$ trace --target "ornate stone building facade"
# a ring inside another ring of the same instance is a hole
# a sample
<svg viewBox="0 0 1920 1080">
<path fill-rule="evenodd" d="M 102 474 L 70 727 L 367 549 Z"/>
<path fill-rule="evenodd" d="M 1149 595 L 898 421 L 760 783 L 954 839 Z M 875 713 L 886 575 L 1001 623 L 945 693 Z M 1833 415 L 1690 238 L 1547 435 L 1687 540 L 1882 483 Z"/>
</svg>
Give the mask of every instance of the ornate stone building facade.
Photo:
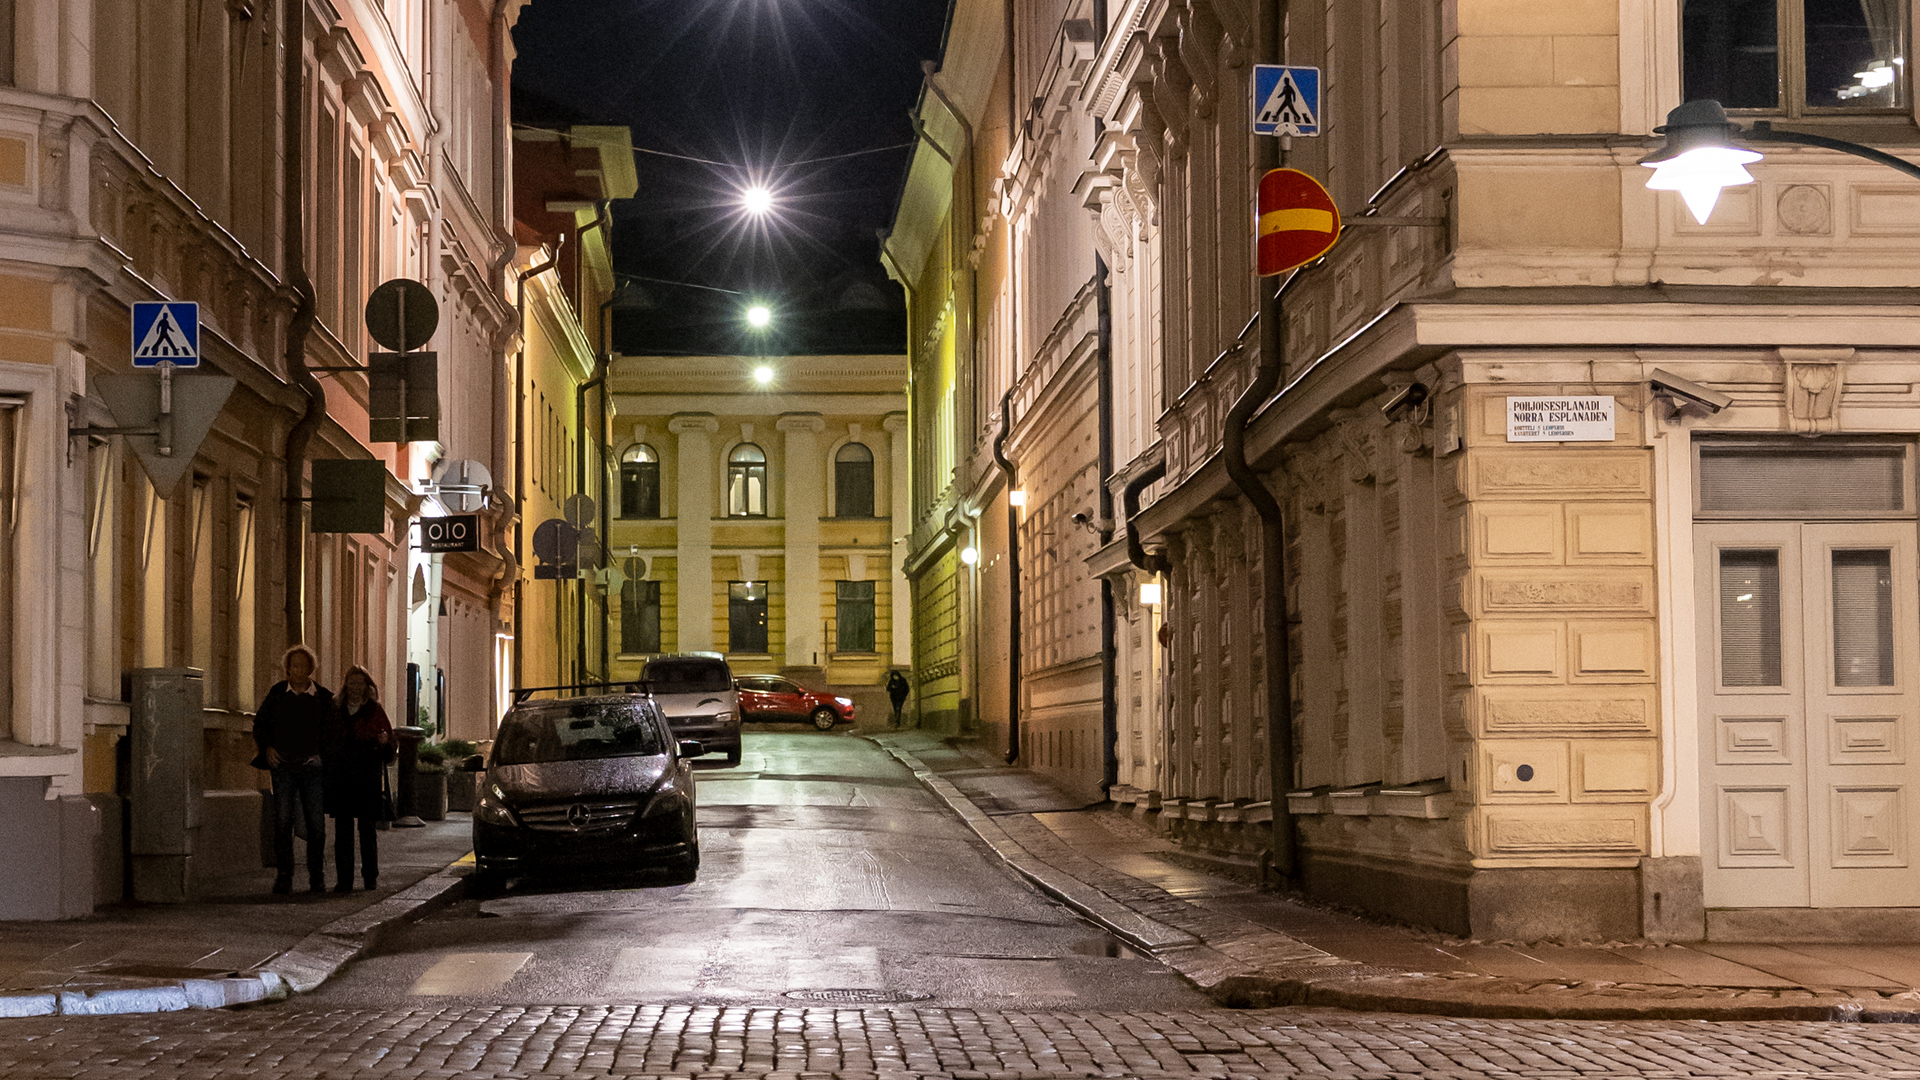
<svg viewBox="0 0 1920 1080">
<path fill-rule="evenodd" d="M 0 559 L 0 859 L 12 869 L 0 891 L 4 918 L 70 917 L 120 897 L 123 850 L 116 751 L 130 723 L 123 676 L 135 668 L 194 668 L 202 673 L 207 798 L 196 841 L 205 856 L 255 851 L 258 815 L 248 716 L 272 681 L 288 641 L 313 642 L 330 686 L 350 662 L 369 665 L 401 722 L 411 663 L 429 716 L 460 734 L 484 734 L 497 710 L 493 654 L 504 623 L 499 589 L 509 561 L 503 510 L 485 511 L 479 552 L 427 558 L 411 549 L 414 518 L 440 512 L 424 488 L 439 458 L 473 458 L 504 476 L 502 358 L 516 327 L 503 272 L 511 253 L 505 110 L 510 28 L 522 5 L 452 0 L 269 0 L 251 3 L 14 0 L 0 47 L 0 379 L 0 475 L 8 476 Z M 95 378 L 129 371 L 131 303 L 167 299 L 200 303 L 202 368 L 239 383 L 174 491 L 156 491 L 120 437 L 68 436 L 68 425 L 112 426 Z M 423 281 L 439 301 L 440 440 L 400 445 L 369 442 L 366 376 L 362 304 L 373 285 L 399 275 Z M 313 496 L 304 472 L 289 478 L 286 463 L 300 438 L 306 449 L 292 459 L 369 458 L 385 463 L 385 526 L 377 533 L 308 533 L 302 501 Z"/>
<path fill-rule="evenodd" d="M 1031 735 L 1014 742 L 993 724 L 1043 725 L 1094 700 L 1027 663 L 1012 703 L 990 695 L 998 632 L 963 637 L 959 669 L 979 669 L 973 718 L 1026 761 L 1109 797 L 1194 845 L 1268 864 L 1318 895 L 1475 937 L 1851 937 L 1920 923 L 1910 692 L 1920 669 L 1914 595 L 1914 328 L 1895 313 L 1920 274 L 1899 216 L 1920 202 L 1920 188 L 1879 166 L 1814 149 L 1773 150 L 1703 223 L 1645 184 L 1654 128 L 1683 97 L 1724 97 L 1739 119 L 1761 118 L 1901 149 L 1916 141 L 1914 98 L 1904 70 L 1908 5 L 1810 4 L 1772 29 L 1778 77 L 1740 82 L 1717 0 L 1287 4 L 1255 0 L 962 3 L 920 109 L 926 135 L 887 254 L 913 295 L 916 438 L 952 423 L 952 469 L 915 492 L 915 564 L 977 533 L 985 567 L 1006 513 L 1022 514 L 1019 640 L 1081 642 L 1084 605 L 1032 606 L 1032 594 L 1054 595 L 1035 546 L 1055 544 L 1112 605 L 1103 636 L 1066 654 L 1111 657 L 1099 738 L 1110 753 L 1049 766 Z M 1264 295 L 1251 273 L 1254 179 L 1282 162 L 1326 182 L 1349 225 L 1335 250 Z M 1249 135 L 1251 65 L 1282 60 L 1322 70 L 1321 137 L 1266 141 Z M 1088 550 L 1034 511 L 1074 489 L 1076 463 L 1093 462 L 1093 495 L 1070 496 L 1111 539 Z M 1606 423 L 1544 439 L 1527 431 L 1530 398 L 1583 398 Z M 968 600 L 978 627 L 1008 616 L 1012 590 L 985 581 Z M 1231 470 L 1240 440 L 1267 494 L 1253 498 Z M 1841 27 L 1844 57 L 1818 53 L 1814 27 Z M 1284 613 L 1264 600 L 1268 576 L 1284 570 Z M 1111 431 L 1092 452 L 1069 453 L 1089 427 Z M 1078 225 L 1052 216 L 1070 191 Z M 1278 634 L 1289 671 L 1276 687 Z"/>
</svg>

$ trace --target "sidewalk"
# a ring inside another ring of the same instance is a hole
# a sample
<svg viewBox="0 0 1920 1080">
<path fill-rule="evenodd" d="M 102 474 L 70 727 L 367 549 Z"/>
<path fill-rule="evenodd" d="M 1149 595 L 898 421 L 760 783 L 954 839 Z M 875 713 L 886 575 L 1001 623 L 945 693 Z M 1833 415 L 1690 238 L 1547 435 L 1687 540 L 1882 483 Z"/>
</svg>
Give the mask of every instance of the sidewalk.
<svg viewBox="0 0 1920 1080">
<path fill-rule="evenodd" d="M 1311 1005 L 1491 1018 L 1920 1021 L 1920 945 L 1729 944 L 1560 946 L 1470 943 L 1339 914 L 1206 871 L 1141 822 L 1111 810 L 1085 808 L 1031 772 L 915 731 L 868 736 L 908 766 L 1016 870 L 1087 917 L 1168 965 L 1223 1005 L 1240 1006 Z"/>
<path fill-rule="evenodd" d="M 127 903 L 98 909 L 90 918 L 63 922 L 0 922 L 0 1018 L 60 1014 L 92 1015 L 222 1007 L 278 998 L 312 989 L 373 942 L 383 927 L 418 917 L 431 907 L 451 901 L 463 878 L 453 867 L 471 848 L 467 814 L 417 829 L 391 829 L 380 834 L 380 888 L 373 892 L 308 894 L 303 871 L 296 873 L 298 891 L 288 897 L 271 894 L 274 870 L 250 865 L 215 881 L 206 898 L 180 905 Z"/>
</svg>

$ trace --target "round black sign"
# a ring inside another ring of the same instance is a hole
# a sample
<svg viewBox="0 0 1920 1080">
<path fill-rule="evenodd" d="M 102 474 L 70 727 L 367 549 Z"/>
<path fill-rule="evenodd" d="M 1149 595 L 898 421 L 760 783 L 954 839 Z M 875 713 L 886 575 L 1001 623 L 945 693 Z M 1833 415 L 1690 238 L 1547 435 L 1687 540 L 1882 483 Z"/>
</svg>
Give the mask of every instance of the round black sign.
<svg viewBox="0 0 1920 1080">
<path fill-rule="evenodd" d="M 425 285 L 411 279 L 397 278 L 381 284 L 369 295 L 364 314 L 366 326 L 372 337 L 384 347 L 399 352 L 422 348 L 429 342 L 438 324 L 438 306 L 430 290 Z"/>
</svg>

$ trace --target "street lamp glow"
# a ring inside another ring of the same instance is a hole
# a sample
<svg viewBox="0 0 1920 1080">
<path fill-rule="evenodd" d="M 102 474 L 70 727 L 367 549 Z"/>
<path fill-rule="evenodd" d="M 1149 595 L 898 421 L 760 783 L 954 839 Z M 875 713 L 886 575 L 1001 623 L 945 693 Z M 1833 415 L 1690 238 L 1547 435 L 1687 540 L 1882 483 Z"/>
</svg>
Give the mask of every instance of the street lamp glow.
<svg viewBox="0 0 1920 1080">
<path fill-rule="evenodd" d="M 1679 193 L 1698 223 L 1706 224 L 1723 188 L 1754 183 L 1754 178 L 1744 166 L 1761 159 L 1762 154 L 1730 143 L 1735 128 L 1717 101 L 1703 100 L 1684 103 L 1670 112 L 1667 124 L 1654 130 L 1666 136 L 1666 145 L 1638 163 L 1655 170 L 1647 185 L 1651 190 L 1671 190 Z"/>
<path fill-rule="evenodd" d="M 961 562 L 968 566 L 972 566 L 978 563 L 979 558 L 979 554 L 976 548 L 969 546 L 962 549 L 959 555 Z"/>
<path fill-rule="evenodd" d="M 1145 582 L 1140 584 L 1139 591 L 1139 599 L 1141 604 L 1145 606 L 1158 606 L 1162 601 L 1162 588 L 1159 582 Z"/>
<path fill-rule="evenodd" d="M 754 369 L 753 376 L 756 382 L 761 385 L 768 385 L 773 379 L 775 374 L 772 368 L 768 366 L 759 366 Z"/>
<path fill-rule="evenodd" d="M 750 214 L 757 217 L 767 215 L 773 208 L 773 196 L 770 190 L 762 186 L 757 185 L 742 193 L 742 206 Z"/>
<path fill-rule="evenodd" d="M 1011 506 L 1018 507 L 1025 507 L 1027 500 L 1027 492 L 1023 489 L 1013 489 L 1008 494 L 1008 501 Z"/>
<path fill-rule="evenodd" d="M 750 307 L 745 315 L 750 326 L 756 329 L 763 329 L 769 326 L 771 319 L 771 310 L 766 306 L 757 304 Z"/>
</svg>

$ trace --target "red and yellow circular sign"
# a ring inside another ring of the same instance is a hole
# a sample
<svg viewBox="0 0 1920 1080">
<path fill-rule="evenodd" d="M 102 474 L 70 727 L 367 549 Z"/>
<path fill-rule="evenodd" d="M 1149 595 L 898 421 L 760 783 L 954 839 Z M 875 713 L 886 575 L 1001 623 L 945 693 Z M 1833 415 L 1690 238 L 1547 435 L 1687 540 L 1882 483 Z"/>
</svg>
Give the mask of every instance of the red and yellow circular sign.
<svg viewBox="0 0 1920 1080">
<path fill-rule="evenodd" d="M 1263 175 L 1258 190 L 1257 245 L 1257 273 L 1262 276 L 1276 275 L 1309 263 L 1328 252 L 1338 239 L 1341 229 L 1340 213 L 1327 190 L 1309 174 L 1291 169 L 1274 169 Z"/>
</svg>

